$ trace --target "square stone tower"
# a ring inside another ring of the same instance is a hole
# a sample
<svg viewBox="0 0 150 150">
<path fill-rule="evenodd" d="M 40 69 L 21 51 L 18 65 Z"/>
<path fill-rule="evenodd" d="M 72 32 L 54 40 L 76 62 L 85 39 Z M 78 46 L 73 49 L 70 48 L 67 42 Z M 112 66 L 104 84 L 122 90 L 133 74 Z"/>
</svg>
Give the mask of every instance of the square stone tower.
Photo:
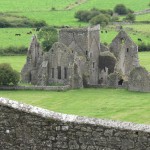
<svg viewBox="0 0 150 150">
<path fill-rule="evenodd" d="M 100 38 L 99 33 L 100 29 L 100 25 L 96 25 L 98 26 L 84 28 L 80 28 L 74 29 L 76 28 L 71 28 L 61 29 L 59 32 L 59 42 L 64 44 L 72 50 L 72 53 L 76 53 L 80 56 L 86 57 L 87 58 L 88 68 L 89 84 L 95 85 L 98 84 L 98 71 L 98 66 L 100 51 Z"/>
</svg>

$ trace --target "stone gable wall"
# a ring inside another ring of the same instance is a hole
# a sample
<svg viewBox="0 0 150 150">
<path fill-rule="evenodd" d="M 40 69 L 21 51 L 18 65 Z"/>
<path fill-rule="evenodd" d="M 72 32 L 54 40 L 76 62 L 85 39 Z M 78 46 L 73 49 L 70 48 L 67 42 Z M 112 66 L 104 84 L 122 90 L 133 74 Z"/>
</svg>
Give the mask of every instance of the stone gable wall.
<svg viewBox="0 0 150 150">
<path fill-rule="evenodd" d="M 141 125 L 125 122 L 111 121 L 91 118 L 81 117 L 73 115 L 68 115 L 54 112 L 31 106 L 2 98 L 0 98 L 0 149 L 3 150 L 150 150 L 150 126 L 146 125 Z"/>
</svg>

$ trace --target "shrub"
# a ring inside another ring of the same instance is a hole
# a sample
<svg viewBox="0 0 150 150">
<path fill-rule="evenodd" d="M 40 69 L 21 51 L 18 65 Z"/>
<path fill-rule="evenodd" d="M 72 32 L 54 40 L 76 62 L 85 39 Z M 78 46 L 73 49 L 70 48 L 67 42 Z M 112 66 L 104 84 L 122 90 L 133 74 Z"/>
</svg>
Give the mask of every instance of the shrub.
<svg viewBox="0 0 150 150">
<path fill-rule="evenodd" d="M 115 22 L 119 20 L 119 17 L 117 16 L 112 16 L 111 18 L 111 22 Z"/>
<path fill-rule="evenodd" d="M 79 21 L 88 22 L 89 20 L 89 18 L 90 12 L 85 10 L 82 10 L 75 13 L 75 18 L 79 19 Z"/>
<path fill-rule="evenodd" d="M 110 19 L 108 15 L 101 14 L 97 16 L 96 16 L 90 20 L 90 22 L 92 25 L 101 24 L 102 27 L 103 25 L 103 27 L 107 25 L 108 25 Z"/>
<path fill-rule="evenodd" d="M 150 51 L 150 44 L 146 44 L 142 42 L 142 43 L 138 45 L 138 48 L 139 52 L 146 51 Z"/>
<path fill-rule="evenodd" d="M 17 85 L 20 79 L 20 76 L 18 72 L 12 69 L 13 68 L 9 65 L 11 64 L 4 63 L 2 64 L 0 64 L 0 85 Z"/>
<path fill-rule="evenodd" d="M 130 13 L 126 16 L 125 20 L 129 21 L 130 22 L 134 22 L 135 20 L 135 15 Z"/>
<path fill-rule="evenodd" d="M 17 47 L 11 46 L 10 47 L 2 48 L 0 48 L 0 55 L 4 55 L 2 56 L 6 55 L 4 56 L 9 55 L 22 55 L 27 53 L 28 48 L 24 46 Z"/>
<path fill-rule="evenodd" d="M 128 11 L 125 5 L 121 4 L 119 4 L 115 6 L 114 11 L 114 12 L 119 14 L 120 15 L 125 15 L 129 12 Z"/>
<path fill-rule="evenodd" d="M 53 27 L 45 27 L 41 29 L 38 34 L 38 38 L 40 41 L 44 50 L 45 51 L 49 51 L 53 44 L 58 41 L 58 37 L 57 30 Z"/>
<path fill-rule="evenodd" d="M 39 28 L 38 27 L 40 28 L 46 26 L 48 26 L 46 22 L 43 20 L 39 21 L 34 21 L 33 23 L 33 27 Z"/>
<path fill-rule="evenodd" d="M 56 8 L 55 7 L 51 7 L 51 11 L 56 11 Z"/>
<path fill-rule="evenodd" d="M 42 20 L 41 21 L 37 21 L 35 20 L 29 19 L 26 17 L 22 17 L 14 15 L 12 15 L 4 13 L 0 13 L 0 28 L 13 27 L 29 27 L 33 28 L 34 26 L 34 28 L 48 26 L 46 22 Z M 7 19 L 9 17 L 13 17 L 14 19 L 11 20 Z M 6 19 L 4 19 L 5 17 Z M 20 19 L 17 19 L 18 18 Z"/>
<path fill-rule="evenodd" d="M 11 25 L 8 21 L 4 19 L 0 19 L 0 28 L 12 27 L 11 26 Z"/>
</svg>

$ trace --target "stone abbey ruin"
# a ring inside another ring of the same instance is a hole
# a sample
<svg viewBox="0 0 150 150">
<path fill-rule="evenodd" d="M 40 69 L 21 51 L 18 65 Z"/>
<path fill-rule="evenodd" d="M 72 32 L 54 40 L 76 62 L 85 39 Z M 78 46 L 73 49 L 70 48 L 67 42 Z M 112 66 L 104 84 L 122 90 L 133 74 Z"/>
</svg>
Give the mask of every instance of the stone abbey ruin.
<svg viewBox="0 0 150 150">
<path fill-rule="evenodd" d="M 75 28 L 64 28 L 59 31 L 59 35 L 58 42 L 54 43 L 52 47 L 48 52 L 44 52 L 41 47 L 37 40 L 36 36 L 33 36 L 32 41 L 27 54 L 27 58 L 26 63 L 23 68 L 21 74 L 23 81 L 30 83 L 34 85 L 45 86 L 54 85 L 52 84 L 61 85 L 70 85 L 71 88 L 92 87 L 116 87 L 128 88 L 129 90 L 146 92 L 150 92 L 150 73 L 140 66 L 138 56 L 138 47 L 127 34 L 124 30 L 120 30 L 118 34 L 113 40 L 111 44 L 107 47 L 101 43 L 100 34 L 100 27 L 98 24 L 97 26 L 77 29 Z"/>
</svg>

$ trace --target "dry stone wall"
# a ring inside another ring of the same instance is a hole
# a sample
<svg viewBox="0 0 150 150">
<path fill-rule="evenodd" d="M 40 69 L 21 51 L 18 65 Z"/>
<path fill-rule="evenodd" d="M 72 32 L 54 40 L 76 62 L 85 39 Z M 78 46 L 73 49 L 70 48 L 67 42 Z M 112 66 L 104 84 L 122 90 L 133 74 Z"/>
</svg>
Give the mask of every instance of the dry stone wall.
<svg viewBox="0 0 150 150">
<path fill-rule="evenodd" d="M 150 126 L 146 125 L 140 125 L 127 122 L 122 122 L 112 121 L 90 118 L 76 116 L 57 113 L 39 108 L 20 103 L 2 98 L 0 98 L 0 149 L 3 150 L 150 150 Z"/>
</svg>

